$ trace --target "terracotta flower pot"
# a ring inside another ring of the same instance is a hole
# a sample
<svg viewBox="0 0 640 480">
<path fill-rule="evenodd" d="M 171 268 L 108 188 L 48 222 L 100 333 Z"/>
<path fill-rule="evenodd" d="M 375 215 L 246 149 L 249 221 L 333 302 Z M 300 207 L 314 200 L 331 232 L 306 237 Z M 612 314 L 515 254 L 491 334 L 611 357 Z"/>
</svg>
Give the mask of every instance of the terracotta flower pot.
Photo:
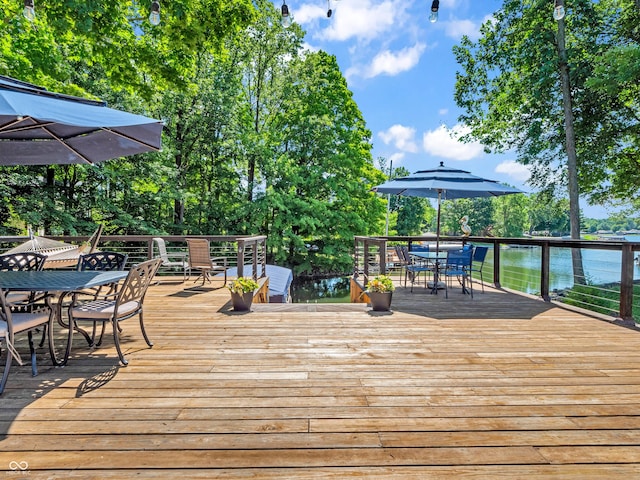
<svg viewBox="0 0 640 480">
<path fill-rule="evenodd" d="M 392 298 L 392 292 L 368 292 L 367 294 L 369 297 L 371 306 L 373 311 L 390 311 L 391 302 Z"/>
<path fill-rule="evenodd" d="M 253 300 L 253 292 L 246 292 L 241 294 L 232 292 L 231 293 L 232 304 L 234 311 L 250 311 Z"/>
</svg>

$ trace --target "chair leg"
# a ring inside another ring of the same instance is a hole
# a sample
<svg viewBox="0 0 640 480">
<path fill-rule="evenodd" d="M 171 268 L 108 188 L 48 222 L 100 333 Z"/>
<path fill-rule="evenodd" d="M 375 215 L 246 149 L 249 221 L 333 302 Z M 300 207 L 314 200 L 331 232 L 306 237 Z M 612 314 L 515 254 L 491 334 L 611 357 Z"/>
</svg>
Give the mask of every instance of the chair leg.
<svg viewBox="0 0 640 480">
<path fill-rule="evenodd" d="M 0 394 L 2 394 L 4 390 L 8 377 L 13 358 L 11 353 L 9 349 L 7 344 L 6 352 L 7 358 L 3 374 L 2 379 L 0 382 Z"/>
<path fill-rule="evenodd" d="M 47 332 L 47 327 L 46 324 L 43 328 L 42 335 L 41 339 L 39 343 L 39 347 L 43 347 L 44 345 L 45 340 Z"/>
<path fill-rule="evenodd" d="M 119 338 L 119 332 L 118 323 L 116 319 L 112 320 L 113 334 L 114 342 L 120 361 L 124 366 L 128 366 L 128 362 L 125 358 L 121 350 Z"/>
<path fill-rule="evenodd" d="M 34 346 L 33 339 L 32 331 L 30 329 L 27 333 L 28 337 L 28 342 L 30 350 L 31 360 L 31 366 L 32 376 L 35 376 L 34 377 L 38 375 L 36 359 L 36 351 Z"/>
<path fill-rule="evenodd" d="M 48 341 L 49 351 L 53 366 L 58 366 L 59 364 L 56 354 L 54 342 L 53 327 L 54 318 L 52 316 L 48 325 L 47 332 L 48 330 Z"/>
<path fill-rule="evenodd" d="M 139 316 L 139 320 L 142 333 L 144 338 L 146 342 L 149 347 L 153 347 L 153 344 L 149 339 L 145 329 L 143 318 L 143 313 L 144 312 L 140 311 Z"/>
<path fill-rule="evenodd" d="M 102 323 L 101 332 L 97 342 L 94 342 L 93 346 L 101 346 L 106 327 L 106 322 L 100 322 Z M 122 330 L 118 324 L 118 326 L 119 332 L 123 331 Z M 96 323 L 94 321 L 94 330 L 95 328 Z"/>
</svg>

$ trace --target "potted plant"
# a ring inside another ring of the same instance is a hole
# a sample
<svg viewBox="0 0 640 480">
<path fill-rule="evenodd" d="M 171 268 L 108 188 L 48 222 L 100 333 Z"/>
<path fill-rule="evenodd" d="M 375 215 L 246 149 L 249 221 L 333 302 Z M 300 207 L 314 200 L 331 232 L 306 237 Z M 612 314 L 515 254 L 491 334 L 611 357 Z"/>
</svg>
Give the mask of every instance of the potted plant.
<svg viewBox="0 0 640 480">
<path fill-rule="evenodd" d="M 389 311 L 391 306 L 392 294 L 395 288 L 391 278 L 386 275 L 379 275 L 370 280 L 367 285 L 367 289 L 365 291 L 369 298 L 371 306 L 373 311 Z"/>
<path fill-rule="evenodd" d="M 229 283 L 228 287 L 231 293 L 232 304 L 235 311 L 249 311 L 251 307 L 255 290 L 259 289 L 259 284 L 250 277 L 239 277 Z"/>
</svg>

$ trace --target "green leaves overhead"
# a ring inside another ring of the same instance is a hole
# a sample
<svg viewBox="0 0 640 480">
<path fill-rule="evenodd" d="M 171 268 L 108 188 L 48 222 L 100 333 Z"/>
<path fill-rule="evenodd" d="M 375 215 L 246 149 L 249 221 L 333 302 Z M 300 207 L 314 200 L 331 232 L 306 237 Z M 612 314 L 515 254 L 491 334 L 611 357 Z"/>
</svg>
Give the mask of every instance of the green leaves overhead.
<svg viewBox="0 0 640 480">
<path fill-rule="evenodd" d="M 114 106 L 164 119 L 163 151 L 106 162 L 97 166 L 18 167 L 4 171 L 0 193 L 10 212 L 0 218 L 4 232 L 22 228 L 27 222 L 50 233 L 93 232 L 95 222 L 106 224 L 105 233 L 194 234 L 268 234 L 270 261 L 307 273 L 351 271 L 353 236 L 371 234 L 379 227 L 385 204 L 368 190 L 382 180 L 382 175 L 372 164 L 370 134 L 334 57 L 323 52 L 308 53 L 301 50 L 304 33 L 297 24 L 283 30 L 276 7 L 269 0 L 245 1 L 190 0 L 161 2 L 161 24 L 153 28 L 147 20 L 149 4 L 138 1 L 82 2 L 54 0 L 45 4 L 36 3 L 37 19 L 33 26 L 16 13 L 0 33 L 0 72 L 62 92 L 99 96 Z M 0 0 L 0 9 L 14 5 Z"/>
<path fill-rule="evenodd" d="M 638 150 L 640 82 L 640 49 L 639 40 L 640 10 L 635 0 L 574 0 L 565 3 L 564 36 L 567 51 L 559 51 L 559 23 L 552 19 L 550 3 L 533 0 L 505 0 L 501 9 L 482 27 L 480 40 L 475 41 L 465 38 L 453 49 L 461 69 L 457 76 L 455 100 L 464 111 L 459 120 L 473 129 L 467 139 L 478 139 L 490 150 L 498 152 L 515 151 L 519 162 L 528 165 L 532 172 L 531 185 L 542 188 L 565 185 L 570 174 L 576 174 L 581 193 L 596 201 L 608 198 L 626 198 L 640 187 L 640 178 L 635 174 L 629 183 L 628 172 L 634 168 L 629 162 Z M 560 73 L 565 54 L 569 81 L 564 97 Z M 570 106 L 574 134 L 570 141 L 566 137 L 567 101 Z M 567 155 L 574 148 L 577 157 L 575 171 L 567 170 Z"/>
</svg>

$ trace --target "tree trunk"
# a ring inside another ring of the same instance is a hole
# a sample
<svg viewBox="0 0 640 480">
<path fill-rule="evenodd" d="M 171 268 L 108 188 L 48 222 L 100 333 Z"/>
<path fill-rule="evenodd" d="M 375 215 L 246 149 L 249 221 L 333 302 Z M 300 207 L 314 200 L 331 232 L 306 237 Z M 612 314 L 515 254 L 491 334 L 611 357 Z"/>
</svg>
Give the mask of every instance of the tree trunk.
<svg viewBox="0 0 640 480">
<path fill-rule="evenodd" d="M 557 47 L 559 59 L 559 69 L 565 121 L 565 147 L 567 155 L 567 167 L 568 189 L 570 208 L 570 230 L 572 239 L 580 239 L 580 217 L 579 194 L 577 163 L 577 156 L 575 142 L 574 120 L 572 106 L 571 88 L 565 41 L 565 20 L 561 18 L 558 22 Z M 572 260 L 574 280 L 574 284 L 585 284 L 584 272 L 581 251 L 580 249 L 572 249 Z"/>
<path fill-rule="evenodd" d="M 47 167 L 46 172 L 46 195 L 51 205 L 55 205 L 55 170 L 51 167 Z M 46 214 L 43 219 L 43 226 L 45 234 L 50 234 L 51 232 L 52 219 Z M 44 211 L 48 211 L 47 209 L 43 209 Z"/>
</svg>

